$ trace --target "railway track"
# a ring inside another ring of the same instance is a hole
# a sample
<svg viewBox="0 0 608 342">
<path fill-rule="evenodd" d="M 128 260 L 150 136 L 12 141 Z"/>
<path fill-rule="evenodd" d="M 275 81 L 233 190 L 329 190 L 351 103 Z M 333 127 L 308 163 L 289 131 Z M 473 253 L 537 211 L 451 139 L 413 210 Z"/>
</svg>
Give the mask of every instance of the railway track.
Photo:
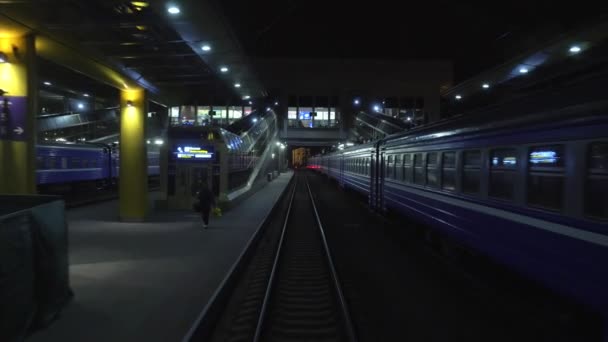
<svg viewBox="0 0 608 342">
<path fill-rule="evenodd" d="M 356 335 L 327 243 L 322 224 L 306 176 L 297 175 L 283 204 L 283 210 L 277 211 L 266 227 L 255 248 L 246 267 L 242 267 L 237 283 L 223 296 L 216 296 L 213 302 L 183 341 L 357 341 Z M 225 307 L 220 315 L 214 308 Z M 222 297 L 229 298 L 221 305 Z"/>
</svg>

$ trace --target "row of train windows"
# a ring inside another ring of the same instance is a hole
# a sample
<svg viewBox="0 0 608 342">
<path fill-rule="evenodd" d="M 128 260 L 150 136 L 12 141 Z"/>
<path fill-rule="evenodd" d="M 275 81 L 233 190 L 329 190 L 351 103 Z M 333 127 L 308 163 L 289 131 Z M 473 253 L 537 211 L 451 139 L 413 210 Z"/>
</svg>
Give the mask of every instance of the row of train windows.
<svg viewBox="0 0 608 342">
<path fill-rule="evenodd" d="M 98 168 L 98 159 L 86 159 L 78 157 L 45 157 L 37 156 L 37 169 L 66 169 L 89 168 Z"/>
<path fill-rule="evenodd" d="M 557 211 L 561 211 L 564 206 L 565 169 L 566 161 L 563 145 L 532 147 L 528 153 L 527 187 L 526 191 L 527 201 L 529 205 Z M 385 178 L 448 191 L 456 191 L 457 176 L 456 151 L 428 152 L 426 156 L 422 153 L 415 153 L 386 156 Z M 600 218 L 608 218 L 608 177 L 608 141 L 589 144 L 585 183 L 585 211 L 587 215 Z M 517 172 L 518 156 L 517 150 L 512 148 L 490 150 L 488 192 L 489 197 L 512 201 L 515 196 L 515 177 Z M 461 191 L 467 194 L 480 195 L 482 157 L 480 150 L 470 150 L 462 152 L 461 175 Z M 347 171 L 368 175 L 370 171 L 370 158 L 358 158 L 348 160 L 345 167 Z M 441 157 L 442 164 L 438 164 Z"/>
</svg>

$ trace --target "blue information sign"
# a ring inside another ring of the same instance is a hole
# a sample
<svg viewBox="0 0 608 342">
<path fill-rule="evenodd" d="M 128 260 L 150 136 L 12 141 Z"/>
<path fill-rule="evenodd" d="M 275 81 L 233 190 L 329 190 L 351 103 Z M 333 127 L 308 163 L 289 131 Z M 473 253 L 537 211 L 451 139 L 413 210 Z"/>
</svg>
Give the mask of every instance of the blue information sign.
<svg viewBox="0 0 608 342">
<path fill-rule="evenodd" d="M 19 96 L 4 96 L 4 98 L 0 100 L 0 140 L 6 140 L 23 141 L 27 140 L 29 132 L 26 131 L 27 97 Z"/>
</svg>

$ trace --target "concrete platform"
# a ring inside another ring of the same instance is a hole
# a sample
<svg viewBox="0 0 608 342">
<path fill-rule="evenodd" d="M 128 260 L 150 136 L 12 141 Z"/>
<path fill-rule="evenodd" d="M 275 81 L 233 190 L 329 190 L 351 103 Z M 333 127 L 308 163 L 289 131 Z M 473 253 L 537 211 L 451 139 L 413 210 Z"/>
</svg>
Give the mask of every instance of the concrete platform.
<svg viewBox="0 0 608 342">
<path fill-rule="evenodd" d="M 118 202 L 114 201 L 75 209 L 68 211 L 70 250 L 70 269 L 71 285 L 76 296 L 59 319 L 46 329 L 35 333 L 27 340 L 32 342 L 53 341 L 180 341 L 200 312 L 240 253 L 256 228 L 270 210 L 292 177 L 293 173 L 284 173 L 220 218 L 212 218 L 210 228 L 203 230 L 200 217 L 193 212 L 166 211 L 153 213 L 147 223 L 124 223 L 116 221 Z"/>
</svg>

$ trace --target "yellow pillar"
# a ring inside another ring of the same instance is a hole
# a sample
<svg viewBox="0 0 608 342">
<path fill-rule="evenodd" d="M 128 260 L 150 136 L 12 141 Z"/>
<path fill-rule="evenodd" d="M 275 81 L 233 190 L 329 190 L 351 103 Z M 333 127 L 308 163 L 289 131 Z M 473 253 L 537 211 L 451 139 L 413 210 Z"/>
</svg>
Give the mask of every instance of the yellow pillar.
<svg viewBox="0 0 608 342">
<path fill-rule="evenodd" d="M 36 168 L 35 159 L 36 128 L 35 126 L 37 102 L 37 80 L 35 66 L 34 35 L 20 36 L 11 36 L 8 32 L 0 31 L 0 55 L 2 62 L 0 66 L 0 88 L 4 94 L 0 99 L 0 193 L 11 194 L 34 194 L 36 190 Z"/>
<path fill-rule="evenodd" d="M 120 132 L 120 170 L 119 174 L 120 218 L 124 221 L 144 221 L 148 208 L 147 162 L 147 147 L 145 139 L 145 121 L 147 110 L 147 104 L 145 90 L 141 89 L 121 90 L 121 109 Z"/>
</svg>

